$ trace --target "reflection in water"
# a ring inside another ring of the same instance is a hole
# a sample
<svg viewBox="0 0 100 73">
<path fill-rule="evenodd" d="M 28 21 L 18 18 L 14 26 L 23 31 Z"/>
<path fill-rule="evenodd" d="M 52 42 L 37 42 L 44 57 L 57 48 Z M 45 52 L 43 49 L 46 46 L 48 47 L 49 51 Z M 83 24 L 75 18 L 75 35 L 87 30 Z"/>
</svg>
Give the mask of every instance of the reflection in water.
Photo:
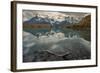
<svg viewBox="0 0 100 73">
<path fill-rule="evenodd" d="M 36 33 L 35 35 L 31 33 L 27 32 L 24 31 L 23 34 L 23 62 L 31 62 L 35 61 L 33 62 L 37 61 L 35 62 L 40 61 L 49 61 L 70 60 L 86 59 L 90 59 L 90 43 L 91 42 L 87 41 L 81 37 L 77 34 L 73 33 L 73 35 L 71 32 L 67 34 L 64 33 L 60 31 L 58 32 L 52 30 L 49 32 L 42 33 L 40 32 Z"/>
</svg>

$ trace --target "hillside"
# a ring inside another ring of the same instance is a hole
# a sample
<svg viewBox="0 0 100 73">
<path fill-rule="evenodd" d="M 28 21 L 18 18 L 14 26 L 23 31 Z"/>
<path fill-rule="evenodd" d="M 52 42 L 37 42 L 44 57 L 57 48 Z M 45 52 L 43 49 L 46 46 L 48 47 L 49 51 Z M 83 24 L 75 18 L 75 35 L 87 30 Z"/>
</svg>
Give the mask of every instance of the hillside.
<svg viewBox="0 0 100 73">
<path fill-rule="evenodd" d="M 67 28 L 78 29 L 80 30 L 86 28 L 90 28 L 91 26 L 91 15 L 89 15 L 85 17 L 77 24 L 74 24 L 70 26 L 71 25 L 67 26 L 63 26 Z"/>
</svg>

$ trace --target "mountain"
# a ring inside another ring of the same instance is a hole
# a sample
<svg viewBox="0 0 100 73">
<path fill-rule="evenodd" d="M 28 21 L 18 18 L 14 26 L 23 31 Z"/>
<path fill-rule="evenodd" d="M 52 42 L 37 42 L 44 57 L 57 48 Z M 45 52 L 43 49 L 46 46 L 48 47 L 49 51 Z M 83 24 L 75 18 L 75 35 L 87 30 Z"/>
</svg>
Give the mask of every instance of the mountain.
<svg viewBox="0 0 100 73">
<path fill-rule="evenodd" d="M 90 27 L 91 25 L 91 15 L 89 15 L 85 17 L 79 22 L 79 24 L 82 28 L 83 27 Z"/>
<path fill-rule="evenodd" d="M 24 24 L 49 24 L 48 19 L 46 19 L 39 17 L 34 17 L 29 20 L 24 22 Z"/>
<path fill-rule="evenodd" d="M 79 29 L 80 30 L 86 28 L 90 28 L 91 26 L 91 15 L 88 15 L 84 17 L 79 23 L 68 26 L 66 26 L 66 28 Z"/>
<path fill-rule="evenodd" d="M 60 25 L 61 26 L 67 24 L 65 25 L 69 24 L 67 25 L 71 24 L 74 24 L 79 22 L 80 21 L 79 18 L 72 17 L 68 16 L 69 17 L 64 17 L 61 19 L 50 18 L 49 16 L 42 17 L 37 15 L 33 17 L 29 20 L 22 22 L 25 24 L 48 24 L 56 26 L 56 25 L 59 26 Z M 80 17 L 80 19 L 81 19 L 81 18 Z"/>
</svg>

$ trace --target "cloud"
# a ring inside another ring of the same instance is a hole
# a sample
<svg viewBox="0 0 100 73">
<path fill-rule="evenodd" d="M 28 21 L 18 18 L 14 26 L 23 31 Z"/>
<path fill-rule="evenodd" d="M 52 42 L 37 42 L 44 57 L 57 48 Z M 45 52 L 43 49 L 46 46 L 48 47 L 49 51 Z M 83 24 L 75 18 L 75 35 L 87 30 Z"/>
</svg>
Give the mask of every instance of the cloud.
<svg viewBox="0 0 100 73">
<path fill-rule="evenodd" d="M 47 17 L 60 20 L 63 19 L 65 18 L 63 17 L 74 17 L 78 18 L 83 17 L 88 14 L 90 13 L 82 13 L 76 12 L 78 13 L 74 12 L 61 12 L 47 11 L 43 11 L 29 10 L 23 10 L 23 21 L 26 21 L 37 15 L 40 17 L 44 18 Z"/>
</svg>

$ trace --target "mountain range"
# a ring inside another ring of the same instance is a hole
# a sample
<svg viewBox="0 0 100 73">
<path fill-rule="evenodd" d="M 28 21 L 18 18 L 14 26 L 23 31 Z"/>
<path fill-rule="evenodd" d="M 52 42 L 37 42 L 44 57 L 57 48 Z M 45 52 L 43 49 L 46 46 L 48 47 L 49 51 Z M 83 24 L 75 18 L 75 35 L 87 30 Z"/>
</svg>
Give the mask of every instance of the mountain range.
<svg viewBox="0 0 100 73">
<path fill-rule="evenodd" d="M 69 17 L 63 17 L 63 19 L 62 20 L 58 19 L 50 18 L 48 16 L 44 17 L 40 17 L 37 15 L 34 17 L 33 17 L 30 19 L 26 21 L 24 21 L 24 24 L 47 24 L 54 25 L 58 25 L 69 24 L 67 25 L 72 24 L 74 24 L 79 22 L 82 18 L 78 18 L 67 16 Z"/>
</svg>

